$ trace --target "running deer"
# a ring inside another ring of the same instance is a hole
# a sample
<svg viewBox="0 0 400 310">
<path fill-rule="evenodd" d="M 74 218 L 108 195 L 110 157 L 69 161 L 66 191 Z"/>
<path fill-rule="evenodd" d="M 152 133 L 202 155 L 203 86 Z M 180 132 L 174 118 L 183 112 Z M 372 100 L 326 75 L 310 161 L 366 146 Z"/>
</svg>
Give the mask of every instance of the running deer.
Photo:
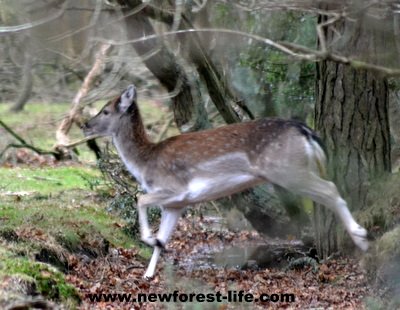
<svg viewBox="0 0 400 310">
<path fill-rule="evenodd" d="M 99 113 L 83 126 L 85 135 L 111 136 L 119 155 L 129 171 L 141 185 L 146 194 L 140 196 L 137 204 L 142 240 L 155 248 L 144 276 L 147 280 L 153 277 L 160 254 L 172 233 L 179 218 L 186 206 L 216 199 L 230 195 L 264 182 L 270 182 L 300 195 L 309 197 L 314 201 L 327 207 L 337 214 L 356 245 L 364 251 L 368 249 L 367 231 L 356 222 L 334 184 L 320 177 L 325 165 L 325 154 L 315 133 L 305 125 L 297 121 L 277 119 L 264 119 L 234 124 L 212 129 L 175 136 L 158 143 L 153 143 L 148 139 L 136 101 L 136 88 L 131 84 L 120 96 L 108 102 Z M 160 226 L 156 236 L 152 235 L 147 216 L 148 206 L 159 206 L 163 208 Z"/>
</svg>

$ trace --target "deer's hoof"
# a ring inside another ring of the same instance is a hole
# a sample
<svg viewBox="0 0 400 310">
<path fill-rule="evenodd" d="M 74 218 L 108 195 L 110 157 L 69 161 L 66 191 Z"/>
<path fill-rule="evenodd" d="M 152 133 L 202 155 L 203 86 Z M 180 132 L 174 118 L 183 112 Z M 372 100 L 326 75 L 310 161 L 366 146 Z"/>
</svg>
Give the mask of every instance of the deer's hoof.
<svg viewBox="0 0 400 310">
<path fill-rule="evenodd" d="M 366 251 L 368 250 L 369 244 L 368 240 L 367 239 L 367 234 L 368 236 L 367 230 L 360 226 L 359 226 L 352 230 L 351 235 L 352 238 L 354 242 L 361 250 Z"/>
<path fill-rule="evenodd" d="M 155 239 L 155 246 L 156 246 L 162 249 L 165 249 L 165 244 L 158 239 Z"/>
<path fill-rule="evenodd" d="M 147 274 L 147 272 L 143 275 L 143 279 L 146 281 L 150 281 L 154 278 L 154 274 Z"/>
</svg>

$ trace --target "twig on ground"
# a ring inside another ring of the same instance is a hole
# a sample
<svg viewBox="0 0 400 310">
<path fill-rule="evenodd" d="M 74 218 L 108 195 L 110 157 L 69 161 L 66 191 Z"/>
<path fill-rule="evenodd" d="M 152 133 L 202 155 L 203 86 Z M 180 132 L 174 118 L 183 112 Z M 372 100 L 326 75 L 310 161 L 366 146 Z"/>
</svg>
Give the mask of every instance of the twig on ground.
<svg viewBox="0 0 400 310">
<path fill-rule="evenodd" d="M 20 136 L 1 120 L 0 121 L 0 126 L 2 127 L 20 143 L 21 144 L 12 143 L 8 144 L 5 148 L 0 154 L 0 158 L 2 157 L 9 148 L 26 148 L 31 150 L 35 152 L 40 155 L 51 155 L 58 159 L 62 156 L 61 155 L 60 153 L 56 151 L 52 151 L 44 150 L 33 145 L 29 143 L 24 139 Z"/>
</svg>

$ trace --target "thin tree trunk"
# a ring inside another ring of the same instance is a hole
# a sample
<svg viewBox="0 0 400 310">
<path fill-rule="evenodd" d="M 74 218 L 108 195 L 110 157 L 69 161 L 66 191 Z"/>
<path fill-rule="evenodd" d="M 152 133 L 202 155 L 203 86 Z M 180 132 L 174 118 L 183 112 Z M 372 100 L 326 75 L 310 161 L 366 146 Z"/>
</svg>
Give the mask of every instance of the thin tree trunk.
<svg viewBox="0 0 400 310">
<path fill-rule="evenodd" d="M 188 50 L 187 57 L 190 62 L 194 64 L 201 79 L 206 86 L 210 97 L 214 104 L 226 123 L 231 123 L 240 122 L 241 118 L 233 108 L 233 104 L 237 105 L 243 111 L 253 120 L 254 116 L 246 104 L 244 99 L 238 99 L 235 97 L 225 81 L 218 67 L 211 58 L 207 49 L 209 42 L 207 42 L 205 38 L 195 33 L 192 32 L 188 34 L 181 34 L 178 37 Z M 195 28 L 188 17 L 184 15 L 182 19 L 182 24 L 180 29 L 193 29 Z"/>
<path fill-rule="evenodd" d="M 22 71 L 22 76 L 21 85 L 20 89 L 18 93 L 19 95 L 16 101 L 12 106 L 10 110 L 14 112 L 18 112 L 23 110 L 25 105 L 28 101 L 31 95 L 33 86 L 32 63 L 32 56 L 27 53 L 26 51 L 25 56 L 24 63 Z"/>
<path fill-rule="evenodd" d="M 201 38 L 195 33 L 191 33 L 178 36 L 184 44 L 188 50 L 187 57 L 190 62 L 193 63 L 202 81 L 207 88 L 209 96 L 226 123 L 233 123 L 240 122 L 241 118 L 233 108 L 230 102 L 233 97 L 227 86 L 223 81 L 222 76 L 204 48 Z M 193 27 L 185 16 L 182 28 L 184 29 Z"/>
</svg>

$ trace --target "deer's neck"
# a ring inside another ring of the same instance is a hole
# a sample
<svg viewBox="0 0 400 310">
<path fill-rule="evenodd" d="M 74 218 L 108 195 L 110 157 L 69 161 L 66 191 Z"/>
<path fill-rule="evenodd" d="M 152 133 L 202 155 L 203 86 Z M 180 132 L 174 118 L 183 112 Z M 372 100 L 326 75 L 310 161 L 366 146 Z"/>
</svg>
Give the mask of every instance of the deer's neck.
<svg viewBox="0 0 400 310">
<path fill-rule="evenodd" d="M 151 143 L 147 136 L 139 111 L 137 109 L 134 111 L 121 117 L 119 129 L 113 136 L 113 142 L 122 160 L 129 171 L 136 179 L 139 183 L 143 183 L 142 173 L 151 150 L 153 143 Z"/>
</svg>

